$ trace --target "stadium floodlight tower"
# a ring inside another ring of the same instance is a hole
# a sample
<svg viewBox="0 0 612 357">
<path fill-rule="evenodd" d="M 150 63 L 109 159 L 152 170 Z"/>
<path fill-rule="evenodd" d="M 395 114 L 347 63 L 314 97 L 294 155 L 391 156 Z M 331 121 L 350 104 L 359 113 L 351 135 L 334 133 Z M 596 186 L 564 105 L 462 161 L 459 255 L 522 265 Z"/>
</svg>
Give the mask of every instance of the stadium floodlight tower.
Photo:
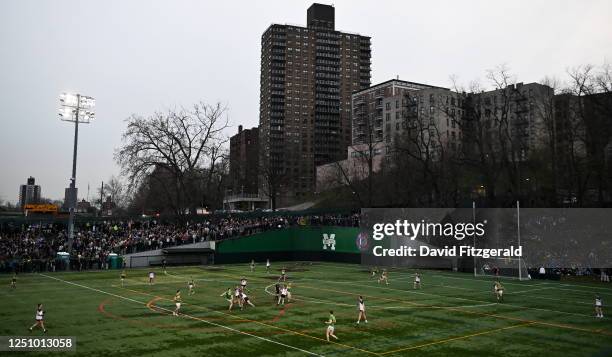
<svg viewBox="0 0 612 357">
<path fill-rule="evenodd" d="M 89 124 L 95 118 L 95 114 L 93 110 L 95 106 L 95 99 L 91 97 L 78 94 L 62 93 L 60 96 L 60 103 L 59 116 L 62 121 L 74 122 L 74 137 L 73 158 L 72 169 L 72 174 L 70 178 L 70 186 L 66 191 L 66 200 L 69 201 L 64 204 L 69 208 L 68 239 L 67 249 L 70 253 L 74 235 L 74 222 L 77 200 L 76 177 L 77 148 L 78 142 L 78 131 L 79 123 Z"/>
</svg>

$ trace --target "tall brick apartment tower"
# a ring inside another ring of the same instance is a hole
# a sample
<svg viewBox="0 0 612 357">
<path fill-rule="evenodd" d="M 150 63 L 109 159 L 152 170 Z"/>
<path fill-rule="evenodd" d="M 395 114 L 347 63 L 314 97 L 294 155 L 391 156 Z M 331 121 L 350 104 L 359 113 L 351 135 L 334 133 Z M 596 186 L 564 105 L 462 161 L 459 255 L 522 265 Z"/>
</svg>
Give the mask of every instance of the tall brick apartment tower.
<svg viewBox="0 0 612 357">
<path fill-rule="evenodd" d="M 308 9 L 306 27 L 272 24 L 261 36 L 261 87 L 259 117 L 261 164 L 262 170 L 278 187 L 276 195 L 280 205 L 299 200 L 302 195 L 314 192 L 316 166 L 346 158 L 347 147 L 351 144 L 351 94 L 355 91 L 370 87 L 370 37 L 336 31 L 334 23 L 334 6 L 314 4 Z"/>
<path fill-rule="evenodd" d="M 351 142 L 351 93 L 370 86 L 370 37 L 335 30 L 335 7 L 315 3 L 307 10 L 307 27 L 273 24 L 262 34 L 260 94 L 260 135 L 261 169 L 277 187 L 276 196 L 280 204 L 287 204 L 298 200 L 303 196 L 314 191 L 316 177 L 316 166 L 343 159 Z"/>
</svg>

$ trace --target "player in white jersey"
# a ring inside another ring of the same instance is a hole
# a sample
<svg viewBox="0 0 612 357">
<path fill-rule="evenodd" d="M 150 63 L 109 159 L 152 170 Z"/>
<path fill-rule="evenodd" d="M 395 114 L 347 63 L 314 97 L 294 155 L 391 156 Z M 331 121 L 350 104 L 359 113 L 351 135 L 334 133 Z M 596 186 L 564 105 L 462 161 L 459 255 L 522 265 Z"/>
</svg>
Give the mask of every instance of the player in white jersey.
<svg viewBox="0 0 612 357">
<path fill-rule="evenodd" d="M 386 285 L 389 285 L 388 278 L 388 274 L 386 269 L 384 269 L 381 274 L 380 279 L 379 277 L 378 282 L 379 284 L 384 281 Z"/>
<path fill-rule="evenodd" d="M 43 306 L 42 304 L 38 304 L 35 316 L 35 324 L 32 325 L 29 329 L 30 332 L 34 330 L 32 329 L 38 326 L 39 326 L 43 329 L 43 333 L 46 333 L 47 331 L 44 325 L 44 313 Z"/>
<path fill-rule="evenodd" d="M 415 277 L 413 287 L 415 289 L 420 289 L 421 287 L 421 278 L 419 273 L 417 272 L 415 275 Z"/>
<path fill-rule="evenodd" d="M 241 296 L 242 292 L 239 286 L 236 286 L 236 287 L 234 291 L 234 303 L 239 305 L 240 309 L 242 309 L 243 305 Z"/>
<path fill-rule="evenodd" d="M 241 292 L 241 297 L 242 305 L 247 304 L 253 307 L 255 307 L 255 306 L 250 300 L 248 296 L 243 292 Z M 242 310 L 242 307 L 241 308 Z"/>
<path fill-rule="evenodd" d="M 287 298 L 288 292 L 287 287 L 283 285 L 280 289 L 280 295 L 277 302 L 277 305 L 283 305 L 284 307 L 285 301 Z"/>
<path fill-rule="evenodd" d="M 155 280 L 155 273 L 151 271 L 148 276 L 149 278 L 149 285 L 150 285 L 154 284 Z"/>
<path fill-rule="evenodd" d="M 291 290 L 292 286 L 291 283 L 288 283 L 286 287 L 287 293 L 287 302 L 291 302 L 292 296 Z"/>
<path fill-rule="evenodd" d="M 271 267 L 270 261 L 271 260 L 267 259 L 266 264 L 266 273 L 269 273 L 270 265 Z"/>
<path fill-rule="evenodd" d="M 242 291 L 247 291 L 247 280 L 244 278 L 243 277 L 240 281 L 240 286 Z"/>
<path fill-rule="evenodd" d="M 255 264 L 254 260 L 252 260 L 250 264 L 250 271 L 253 272 L 254 272 Z"/>
<path fill-rule="evenodd" d="M 359 313 L 358 317 L 357 324 L 359 324 L 362 318 L 362 316 L 364 321 L 367 325 L 367 318 L 365 308 L 365 303 L 362 296 L 359 296 L 358 303 L 358 309 Z"/>
<path fill-rule="evenodd" d="M 599 318 L 603 318 L 603 301 L 600 296 L 596 296 L 595 301 L 595 307 L 596 317 Z"/>
</svg>

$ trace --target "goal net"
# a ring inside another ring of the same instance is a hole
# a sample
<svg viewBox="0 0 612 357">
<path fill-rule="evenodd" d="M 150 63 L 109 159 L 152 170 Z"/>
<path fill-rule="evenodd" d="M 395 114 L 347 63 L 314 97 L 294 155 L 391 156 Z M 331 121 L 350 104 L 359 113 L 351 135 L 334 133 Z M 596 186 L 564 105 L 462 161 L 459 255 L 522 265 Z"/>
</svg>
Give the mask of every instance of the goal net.
<svg viewBox="0 0 612 357">
<path fill-rule="evenodd" d="M 475 263 L 474 276 L 486 276 L 504 278 L 509 278 L 523 280 L 529 280 L 530 278 L 526 264 L 523 258 L 504 258 L 497 257 L 493 258 L 476 258 Z"/>
</svg>

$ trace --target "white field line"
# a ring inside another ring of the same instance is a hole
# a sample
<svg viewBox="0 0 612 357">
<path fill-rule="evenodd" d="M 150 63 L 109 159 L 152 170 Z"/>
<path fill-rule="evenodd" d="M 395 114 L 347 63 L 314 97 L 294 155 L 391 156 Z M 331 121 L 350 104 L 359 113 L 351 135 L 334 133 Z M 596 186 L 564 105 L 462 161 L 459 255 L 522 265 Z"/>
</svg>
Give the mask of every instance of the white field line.
<svg viewBox="0 0 612 357">
<path fill-rule="evenodd" d="M 407 293 L 439 297 L 447 299 L 452 299 L 480 303 L 484 306 L 491 302 L 488 301 L 466 298 L 457 297 L 442 295 L 431 293 L 427 293 L 419 291 L 409 290 L 396 289 L 384 286 L 368 285 L 368 287 L 380 289 L 393 291 L 397 291 Z M 547 312 L 551 312 L 569 315 L 585 317 L 593 317 L 589 314 L 582 314 L 569 312 L 550 309 L 530 307 L 519 305 L 504 303 L 503 302 L 503 306 L 507 306 L 516 308 L 520 309 L 540 311 Z M 362 287 L 365 285 L 363 284 L 350 282 L 330 281 L 331 280 L 318 279 L 302 278 L 302 280 L 311 280 L 324 282 L 328 282 L 338 284 L 345 284 L 353 286 Z M 459 308 L 461 306 L 455 306 L 455 308 Z"/>
<path fill-rule="evenodd" d="M 403 309 L 425 309 L 430 308 L 434 309 L 447 308 L 462 308 L 479 307 L 496 305 L 496 303 L 489 303 L 487 304 L 471 305 L 449 306 L 409 306 L 405 305 L 401 306 L 386 306 L 368 305 L 368 307 L 376 309 L 388 309 L 392 310 Z M 307 297 L 302 296 L 299 298 L 293 298 L 292 300 L 309 302 L 312 303 L 334 305 L 338 306 L 357 307 L 357 304 L 350 304 L 337 302 L 330 300 Z M 274 294 L 267 290 L 275 284 L 271 284 L 266 286 L 264 290 L 268 295 L 274 296 Z"/>
<path fill-rule="evenodd" d="M 547 286 L 539 288 L 527 289 L 516 292 L 512 292 L 512 295 L 530 293 L 534 291 L 549 289 L 557 289 L 559 288 Z M 441 284 L 429 284 L 428 282 L 427 286 L 434 286 L 439 287 L 464 290 L 474 292 L 474 290 L 472 289 Z M 235 281 L 215 279 L 195 278 L 196 281 L 218 282 L 234 284 L 236 283 Z M 456 307 L 479 307 L 495 305 L 497 303 L 484 303 L 482 304 L 453 306 Z M 538 296 L 535 300 L 567 301 L 567 300 L 542 296 Z M 185 275 L 180 275 L 168 273 L 165 274 L 177 280 L 184 280 Z M 398 307 L 377 307 L 380 308 L 384 308 L 389 309 L 394 308 L 401 309 L 399 308 L 410 309 L 416 307 L 404 306 Z M 593 306 L 593 303 L 581 301 L 575 301 L 576 304 Z M 414 277 L 410 276 L 403 277 L 392 279 L 392 281 L 401 281 Z M 140 283 L 131 283 L 126 286 L 145 285 L 149 284 L 145 282 Z M 354 282 L 346 281 L 334 281 L 338 283 L 352 284 Z M 320 300 L 318 302 L 311 301 L 314 303 L 321 303 L 326 300 L 317 299 L 309 297 L 308 299 Z M 352 305 L 340 303 L 334 303 L 338 306 L 352 306 Z M 169 282 L 165 283 L 158 282 L 155 284 L 174 284 Z M 483 290 L 483 292 L 489 292 L 488 288 L 487 290 Z M 114 287 L 118 287 L 118 285 L 110 285 Z M 303 280 L 310 280 L 307 278 L 303 278 Z M 460 299 L 455 297 L 451 297 L 449 298 Z M 321 279 L 309 279 L 311 280 L 319 280 Z M 445 295 L 435 295 L 442 297 Z M 482 301 L 480 300 L 471 300 L 474 301 Z"/>
<path fill-rule="evenodd" d="M 470 301 L 474 302 L 478 302 L 482 303 L 482 306 L 486 306 L 489 302 L 482 300 L 464 298 L 454 297 L 442 295 L 431 293 L 426 293 L 408 290 L 397 289 L 386 287 L 380 286 L 369 286 L 374 288 L 390 290 L 424 295 L 435 296 L 445 298 L 450 298 L 458 300 Z M 553 312 L 563 314 L 585 317 L 593 317 L 589 314 L 582 314 L 569 312 L 550 309 L 530 307 L 514 304 L 504 303 L 500 306 L 505 306 L 512 307 L 520 309 L 541 311 L 548 312 Z M 358 284 L 350 284 L 356 286 L 363 286 Z M 462 306 L 453 306 L 456 308 L 460 308 Z"/>
<path fill-rule="evenodd" d="M 305 353 L 309 355 L 322 357 L 324 356 L 300 348 L 276 341 L 263 337 L 242 331 L 223 325 L 193 316 L 185 314 L 179 314 L 181 316 L 194 320 L 206 323 L 207 324 L 218 327 L 240 334 L 256 338 L 263 341 L 278 345 Z M 118 298 L 146 306 L 146 303 L 133 299 L 101 290 L 65 280 L 44 274 L 39 275 L 68 284 Z M 173 312 L 172 310 L 157 306 L 155 307 L 169 312 Z"/>
<path fill-rule="evenodd" d="M 487 306 L 492 303 L 489 301 L 467 298 L 456 297 L 443 295 L 432 293 L 426 293 L 421 291 L 397 289 L 384 286 L 370 285 L 366 285 L 367 287 L 392 291 L 397 291 L 407 293 L 429 296 L 432 296 L 447 299 L 452 299 L 477 303 L 481 303 L 474 305 L 466 305 L 469 306 Z M 547 312 L 551 312 L 569 315 L 585 317 L 593 317 L 589 314 L 584 314 L 562 311 L 550 309 L 530 307 L 515 304 L 503 303 L 503 305 L 520 309 L 540 311 Z M 338 284 L 345 284 L 353 286 L 363 287 L 366 284 L 342 281 L 333 281 L 322 279 L 300 278 L 303 280 L 311 280 L 323 282 L 328 282 Z M 449 277 L 452 278 L 461 279 L 465 280 L 487 282 L 486 283 L 490 284 L 490 281 L 484 281 L 480 280 L 455 277 Z M 236 271 L 228 268 L 229 272 L 236 273 Z M 459 308 L 462 306 L 452 306 L 455 308 Z M 526 286 L 521 284 L 511 284 L 515 285 Z M 591 304 L 585 303 L 585 305 L 593 305 Z M 328 266 L 334 266 L 333 264 Z M 506 296 L 512 296 L 510 294 Z M 341 267 L 347 269 L 349 268 Z M 446 277 L 445 275 L 441 275 Z"/>
<path fill-rule="evenodd" d="M 535 291 L 551 289 L 560 290 L 572 290 L 557 287 L 555 283 L 542 282 L 535 284 L 522 284 L 504 282 L 505 285 L 515 285 L 525 287 L 537 286 L 533 288 L 528 288 L 523 290 L 517 291 L 513 291 L 511 295 L 530 293 Z M 460 279 L 464 280 L 481 282 L 486 283 L 490 285 L 491 281 L 475 279 L 448 276 L 446 275 L 433 274 L 429 276 L 445 277 L 453 279 Z M 462 290 L 475 291 L 472 289 L 442 284 L 427 284 L 430 286 L 436 286 L 445 288 L 460 289 Z M 567 300 L 562 299 L 543 296 L 538 296 L 535 300 L 541 300 L 562 301 L 567 302 Z M 574 301 L 573 303 L 592 306 L 594 304 L 592 303 L 581 301 Z M 404 280 L 410 278 L 410 276 L 406 277 L 402 277 L 392 280 Z M 575 290 L 581 293 L 590 293 L 590 292 Z M 548 285 L 544 287 L 537 287 L 539 285 Z M 561 285 L 567 285 L 566 283 Z"/>
<path fill-rule="evenodd" d="M 512 295 L 528 293 L 531 293 L 535 291 L 538 291 L 550 289 L 556 289 L 553 287 L 548 286 L 546 287 L 536 288 L 530 289 L 526 289 L 518 291 L 513 292 Z"/>
<path fill-rule="evenodd" d="M 599 287 L 578 285 L 556 282 L 533 280 L 531 280 L 531 283 L 518 283 L 506 282 L 505 285 L 527 286 L 534 286 L 546 284 L 547 285 L 554 285 L 556 289 L 563 290 L 565 289 L 558 286 L 574 288 L 564 290 L 586 293 L 590 293 L 590 292 L 579 290 L 576 288 L 588 289 L 592 289 L 598 292 L 607 290 L 612 292 L 612 288 L 603 286 Z M 426 275 L 433 276 L 444 277 L 452 279 L 456 279 L 480 282 L 485 283 L 490 283 L 491 279 L 486 280 L 484 279 L 458 277 L 440 273 L 434 273 L 430 274 L 431 270 L 421 269 L 406 268 L 404 269 L 417 271 L 426 272 Z M 317 262 L 316 265 L 321 265 L 333 267 L 339 269 L 345 269 L 354 271 L 356 269 L 325 262 Z M 395 273 L 405 274 L 407 272 L 396 271 Z M 606 293 L 602 294 L 599 295 L 606 295 Z"/>
<path fill-rule="evenodd" d="M 509 283 L 507 282 L 503 285 L 513 285 L 525 287 L 528 286 L 532 286 L 545 285 L 553 289 L 561 291 L 570 291 L 579 293 L 585 295 L 590 295 L 592 296 L 599 291 L 604 290 L 608 290 L 608 288 L 604 287 L 596 291 L 588 291 L 575 289 L 563 288 L 558 286 L 568 286 L 567 284 L 558 284 L 547 282 L 543 282 L 535 284 L 527 284 Z M 433 276 L 443 277 L 451 279 L 456 279 L 473 281 L 485 283 L 489 284 L 492 282 L 489 280 L 472 279 L 459 277 L 454 277 L 446 275 L 441 275 L 437 274 Z M 606 293 L 598 293 L 602 296 L 612 297 L 612 293 Z M 582 288 L 597 289 L 596 287 L 586 287 L 586 286 Z M 580 287 L 575 285 L 568 285 L 575 287 Z M 539 290 L 539 286 L 538 288 L 533 288 Z"/>
<path fill-rule="evenodd" d="M 520 305 L 505 303 L 505 301 L 502 305 L 521 309 L 530 310 L 542 311 L 547 312 L 553 312 L 563 314 L 576 316 L 587 317 L 591 318 L 593 316 L 589 314 L 584 314 L 562 311 L 550 309 L 530 307 Z M 460 300 L 470 301 L 475 302 L 486 303 L 486 301 L 482 300 L 455 297 L 442 295 L 431 293 L 426 293 L 408 290 L 396 289 L 385 287 L 372 286 L 375 288 L 386 289 L 400 291 L 417 294 L 436 296 L 444 298 L 450 298 Z M 508 294 L 505 296 L 512 296 L 512 294 Z"/>
</svg>

